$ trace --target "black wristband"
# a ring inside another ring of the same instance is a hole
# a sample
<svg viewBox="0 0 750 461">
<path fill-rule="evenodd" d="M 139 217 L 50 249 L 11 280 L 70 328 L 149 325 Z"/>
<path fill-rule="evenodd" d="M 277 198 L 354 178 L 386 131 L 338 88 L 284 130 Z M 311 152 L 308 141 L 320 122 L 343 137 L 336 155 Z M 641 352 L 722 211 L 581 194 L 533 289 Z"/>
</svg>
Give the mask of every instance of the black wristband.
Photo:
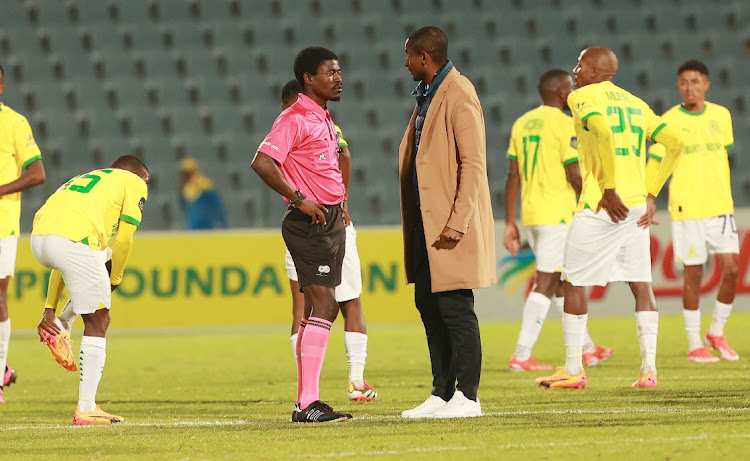
<svg viewBox="0 0 750 461">
<path fill-rule="evenodd" d="M 302 201 L 306 199 L 305 195 L 299 190 L 296 190 L 297 198 L 294 199 L 289 202 L 295 207 L 300 205 Z"/>
</svg>

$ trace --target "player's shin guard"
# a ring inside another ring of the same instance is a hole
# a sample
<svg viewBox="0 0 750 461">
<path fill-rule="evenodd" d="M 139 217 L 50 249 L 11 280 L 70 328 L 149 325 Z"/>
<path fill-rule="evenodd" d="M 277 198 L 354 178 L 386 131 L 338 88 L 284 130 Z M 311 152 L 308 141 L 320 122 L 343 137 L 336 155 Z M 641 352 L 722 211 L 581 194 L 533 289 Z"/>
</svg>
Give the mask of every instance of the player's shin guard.
<svg viewBox="0 0 750 461">
<path fill-rule="evenodd" d="M 8 347 L 10 344 L 10 318 L 0 322 L 0 377 L 2 377 L 5 373 L 5 367 L 8 363 Z M 0 378 L 0 388 L 3 387 L 3 383 L 2 378 Z"/>
<path fill-rule="evenodd" d="M 703 347 L 703 346 L 700 334 L 701 314 L 700 309 L 694 310 L 683 309 L 684 324 L 688 341 L 688 351 L 690 351 Z"/>
<path fill-rule="evenodd" d="M 344 341 L 346 350 L 349 369 L 349 381 L 360 386 L 364 383 L 364 371 L 366 362 L 368 338 L 366 334 L 355 332 L 350 332 L 344 331 Z"/>
<path fill-rule="evenodd" d="M 11 334 L 11 322 L 9 318 L 4 321 L 0 322 L 0 374 L 4 374 L 7 362 L 7 358 L 10 338 Z M 2 381 L 0 381 L 0 386 L 2 386 Z"/>
<path fill-rule="evenodd" d="M 650 371 L 656 372 L 656 366 L 655 362 L 656 358 L 659 316 L 657 311 L 640 311 L 635 313 L 636 319 L 636 323 L 642 362 L 640 373 L 641 376 L 645 376 Z"/>
<path fill-rule="evenodd" d="M 723 334 L 724 327 L 733 309 L 733 304 L 726 304 L 716 300 L 713 312 L 712 321 L 709 330 L 709 334 L 712 336 L 722 336 Z"/>
<path fill-rule="evenodd" d="M 562 322 L 566 352 L 566 360 L 565 369 L 567 373 L 573 376 L 578 375 L 582 367 L 582 360 L 584 335 L 587 325 L 588 314 L 576 315 L 565 313 L 563 315 Z"/>
<path fill-rule="evenodd" d="M 590 352 L 596 350 L 596 346 L 593 340 L 590 335 L 588 328 L 584 329 L 583 348 L 584 352 Z M 561 318 L 564 313 L 564 297 L 559 297 L 555 296 L 553 300 L 561 316 Z"/>
<path fill-rule="evenodd" d="M 312 403 L 320 399 L 319 392 L 319 381 L 328 341 L 330 334 L 331 322 L 321 318 L 314 317 L 310 317 L 305 328 L 304 333 L 299 341 L 301 354 L 302 390 L 300 401 L 300 408 L 304 409 Z"/>
<path fill-rule="evenodd" d="M 66 304 L 61 312 L 56 319 L 55 323 L 62 329 L 64 333 L 70 334 L 74 323 L 77 317 L 77 315 L 73 310 L 72 304 L 70 299 Z"/>
<path fill-rule="evenodd" d="M 99 383 L 101 379 L 106 359 L 106 338 L 98 337 L 84 336 L 81 341 L 81 345 L 79 361 L 80 372 L 79 395 L 78 407 L 81 412 L 86 413 L 93 411 L 96 406 L 95 399 Z"/>
<path fill-rule="evenodd" d="M 531 352 L 538 338 L 549 310 L 551 300 L 541 293 L 531 291 L 528 296 L 523 308 L 522 323 L 521 331 L 520 331 L 514 356 L 521 361 L 525 361 L 531 356 Z"/>
<path fill-rule="evenodd" d="M 296 360 L 298 356 L 297 351 L 297 347 L 298 337 L 299 333 L 296 333 L 290 336 L 290 342 L 293 354 Z"/>
</svg>

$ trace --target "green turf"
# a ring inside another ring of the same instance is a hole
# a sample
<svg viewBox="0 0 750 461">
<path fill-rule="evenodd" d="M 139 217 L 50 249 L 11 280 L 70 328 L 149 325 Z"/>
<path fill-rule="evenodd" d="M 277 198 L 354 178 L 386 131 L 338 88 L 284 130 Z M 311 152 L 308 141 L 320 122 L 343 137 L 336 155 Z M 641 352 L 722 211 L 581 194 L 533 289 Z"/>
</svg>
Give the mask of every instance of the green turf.
<svg viewBox="0 0 750 461">
<path fill-rule="evenodd" d="M 520 326 L 516 323 L 482 325 L 484 365 L 480 397 L 486 416 L 468 420 L 404 421 L 398 413 L 421 402 L 430 392 L 429 366 L 423 331 L 420 326 L 371 325 L 367 377 L 381 394 L 375 403 L 357 404 L 346 402 L 346 363 L 340 324 L 332 335 L 322 379 L 323 399 L 356 415 L 353 421 L 323 425 L 305 425 L 288 423 L 295 394 L 296 376 L 286 329 L 256 330 L 141 332 L 113 331 L 109 339 L 107 364 L 97 400 L 104 409 L 127 417 L 127 422 L 114 427 L 69 427 L 76 400 L 78 377 L 55 366 L 46 348 L 29 335 L 12 339 L 11 363 L 19 371 L 19 382 L 6 390 L 7 404 L 0 406 L 0 447 L 7 458 L 252 459 L 342 458 L 353 454 L 359 458 L 458 459 L 557 459 L 576 456 L 592 459 L 742 459 L 750 442 L 750 389 L 748 367 L 750 356 L 750 313 L 734 314 L 727 331 L 742 359 L 736 363 L 688 364 L 685 355 L 685 340 L 680 316 L 662 316 L 658 356 L 660 387 L 655 390 L 630 389 L 640 362 L 633 318 L 590 320 L 590 330 L 597 341 L 615 348 L 615 356 L 602 366 L 588 369 L 589 387 L 582 391 L 550 391 L 536 388 L 533 375 L 505 371 Z M 559 321 L 550 320 L 534 352 L 539 361 L 561 365 L 564 355 Z"/>
</svg>

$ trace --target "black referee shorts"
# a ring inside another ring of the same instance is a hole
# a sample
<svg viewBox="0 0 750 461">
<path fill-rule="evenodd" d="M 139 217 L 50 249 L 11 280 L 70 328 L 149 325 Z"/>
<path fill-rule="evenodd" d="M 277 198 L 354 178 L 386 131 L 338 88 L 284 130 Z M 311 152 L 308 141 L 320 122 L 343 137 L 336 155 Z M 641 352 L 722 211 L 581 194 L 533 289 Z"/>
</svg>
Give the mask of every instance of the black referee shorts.
<svg viewBox="0 0 750 461">
<path fill-rule="evenodd" d="M 341 204 L 336 205 L 323 205 L 329 210 L 325 214 L 326 224 L 311 225 L 311 217 L 290 205 L 287 209 L 282 221 L 282 236 L 294 262 L 301 289 L 308 285 L 316 285 L 334 288 L 341 283 L 342 266 L 345 253 L 345 247 L 346 233 Z"/>
</svg>

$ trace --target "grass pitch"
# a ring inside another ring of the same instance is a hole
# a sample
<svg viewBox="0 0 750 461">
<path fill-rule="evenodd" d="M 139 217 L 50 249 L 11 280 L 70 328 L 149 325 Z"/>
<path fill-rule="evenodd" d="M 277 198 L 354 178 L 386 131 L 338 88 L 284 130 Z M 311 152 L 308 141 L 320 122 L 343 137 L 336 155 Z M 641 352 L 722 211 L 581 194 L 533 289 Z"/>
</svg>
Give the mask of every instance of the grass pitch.
<svg viewBox="0 0 750 461">
<path fill-rule="evenodd" d="M 70 425 L 77 398 L 78 375 L 57 367 L 47 350 L 34 336 L 16 336 L 11 341 L 10 362 L 19 372 L 18 382 L 5 390 L 7 403 L 0 406 L 0 447 L 10 459 L 56 458 L 189 459 L 407 458 L 418 459 L 548 459 L 580 457 L 587 459 L 745 459 L 750 440 L 750 313 L 737 313 L 732 317 L 726 334 L 742 358 L 736 363 L 688 364 L 681 316 L 661 316 L 658 357 L 660 388 L 653 390 L 631 388 L 640 362 L 634 318 L 597 319 L 595 314 L 588 324 L 596 342 L 616 348 L 614 357 L 599 367 L 588 369 L 589 387 L 582 391 L 550 391 L 535 387 L 536 373 L 510 373 L 506 367 L 518 334 L 519 323 L 482 324 L 484 367 L 479 395 L 486 417 L 461 420 L 401 420 L 398 414 L 426 399 L 431 389 L 428 357 L 422 325 L 371 325 L 366 379 L 381 393 L 377 403 L 351 403 L 346 400 L 347 370 L 340 321 L 332 335 L 321 382 L 322 399 L 355 415 L 353 421 L 318 426 L 288 423 L 296 390 L 296 373 L 286 329 L 179 330 L 134 332 L 113 331 L 108 339 L 107 362 L 97 401 L 105 410 L 124 416 L 127 422 L 111 427 L 74 427 Z M 534 353 L 538 360 L 558 366 L 565 360 L 560 322 L 548 320 Z M 73 333 L 77 348 L 81 334 Z M 711 319 L 704 315 L 704 329 Z"/>
</svg>

